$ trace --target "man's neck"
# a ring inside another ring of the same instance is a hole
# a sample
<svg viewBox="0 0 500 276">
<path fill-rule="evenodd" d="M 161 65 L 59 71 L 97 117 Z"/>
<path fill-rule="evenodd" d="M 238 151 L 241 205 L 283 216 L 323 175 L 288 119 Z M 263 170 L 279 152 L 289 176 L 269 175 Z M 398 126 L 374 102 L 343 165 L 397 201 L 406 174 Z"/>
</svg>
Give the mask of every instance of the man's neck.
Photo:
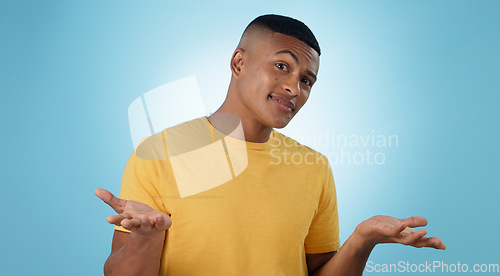
<svg viewBox="0 0 500 276">
<path fill-rule="evenodd" d="M 233 136 L 235 138 L 243 140 L 250 142 L 261 143 L 267 142 L 273 129 L 272 127 L 263 126 L 261 123 L 256 120 L 240 114 L 236 111 L 227 109 L 223 105 L 214 113 L 208 117 L 209 122 L 217 129 L 223 133 L 227 135 Z M 243 133 L 237 132 L 232 132 L 236 128 L 232 126 L 234 126 L 241 121 Z M 234 123 L 235 118 L 240 121 L 236 123 Z"/>
</svg>

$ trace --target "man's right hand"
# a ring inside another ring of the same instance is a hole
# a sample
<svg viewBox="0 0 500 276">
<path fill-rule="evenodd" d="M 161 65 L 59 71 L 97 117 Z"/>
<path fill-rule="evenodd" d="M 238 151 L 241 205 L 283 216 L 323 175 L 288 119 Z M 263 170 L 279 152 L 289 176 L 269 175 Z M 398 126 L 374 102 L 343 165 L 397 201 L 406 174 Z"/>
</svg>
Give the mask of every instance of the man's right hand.
<svg viewBox="0 0 500 276">
<path fill-rule="evenodd" d="M 126 200 L 115 197 L 111 192 L 103 189 L 96 189 L 94 194 L 114 209 L 118 213 L 115 215 L 111 215 L 106 219 L 109 223 L 124 227 L 124 228 L 142 236 L 153 236 L 157 234 L 164 234 L 164 231 L 170 228 L 172 222 L 170 218 L 167 214 L 156 210 L 145 204 L 130 200 Z"/>
</svg>

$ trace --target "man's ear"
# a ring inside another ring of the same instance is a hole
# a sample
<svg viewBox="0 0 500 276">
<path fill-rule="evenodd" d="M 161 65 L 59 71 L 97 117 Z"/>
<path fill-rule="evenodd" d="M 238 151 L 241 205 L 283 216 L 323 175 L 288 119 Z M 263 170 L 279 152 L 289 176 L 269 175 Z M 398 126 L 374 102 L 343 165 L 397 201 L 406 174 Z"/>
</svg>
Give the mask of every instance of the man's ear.
<svg viewBox="0 0 500 276">
<path fill-rule="evenodd" d="M 238 78 L 241 74 L 242 68 L 246 59 L 246 53 L 243 49 L 239 48 L 237 48 L 234 52 L 232 57 L 231 60 L 231 64 L 230 64 L 233 77 Z"/>
</svg>

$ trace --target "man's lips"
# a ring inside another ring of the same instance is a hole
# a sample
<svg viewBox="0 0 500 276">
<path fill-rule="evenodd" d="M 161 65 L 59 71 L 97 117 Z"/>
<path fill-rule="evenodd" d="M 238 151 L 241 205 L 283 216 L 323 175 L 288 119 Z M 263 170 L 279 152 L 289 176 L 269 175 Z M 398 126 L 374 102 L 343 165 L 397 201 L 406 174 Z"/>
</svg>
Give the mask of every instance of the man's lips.
<svg viewBox="0 0 500 276">
<path fill-rule="evenodd" d="M 278 104 L 282 106 L 284 110 L 285 109 L 288 108 L 289 110 L 287 111 L 293 111 L 295 110 L 295 106 L 294 102 L 284 97 L 276 95 L 269 95 L 270 98 Z"/>
</svg>

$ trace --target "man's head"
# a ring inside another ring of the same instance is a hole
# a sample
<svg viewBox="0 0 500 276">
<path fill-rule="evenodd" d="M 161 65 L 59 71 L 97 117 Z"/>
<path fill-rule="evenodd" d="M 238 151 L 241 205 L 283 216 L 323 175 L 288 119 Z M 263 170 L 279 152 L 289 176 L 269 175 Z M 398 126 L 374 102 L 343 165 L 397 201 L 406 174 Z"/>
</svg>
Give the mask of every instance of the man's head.
<svg viewBox="0 0 500 276">
<path fill-rule="evenodd" d="M 319 62 L 320 48 L 313 34 L 305 24 L 297 20 L 288 17 L 276 15 L 265 15 L 257 18 L 248 25 L 243 34 L 237 48 L 233 54 L 231 61 L 232 78 L 227 98 L 225 104 L 230 106 L 233 112 L 238 114 L 242 119 L 253 120 L 264 127 L 272 127 L 281 128 L 286 126 L 307 100 L 319 68 Z"/>
<path fill-rule="evenodd" d="M 256 29 L 272 31 L 272 32 L 279 33 L 297 38 L 308 45 L 315 50 L 318 54 L 318 56 L 322 54 L 318 43 L 314 35 L 310 29 L 302 22 L 292 18 L 279 15 L 269 14 L 267 15 L 263 15 L 256 18 L 248 25 L 243 33 L 242 37 Z"/>
</svg>

